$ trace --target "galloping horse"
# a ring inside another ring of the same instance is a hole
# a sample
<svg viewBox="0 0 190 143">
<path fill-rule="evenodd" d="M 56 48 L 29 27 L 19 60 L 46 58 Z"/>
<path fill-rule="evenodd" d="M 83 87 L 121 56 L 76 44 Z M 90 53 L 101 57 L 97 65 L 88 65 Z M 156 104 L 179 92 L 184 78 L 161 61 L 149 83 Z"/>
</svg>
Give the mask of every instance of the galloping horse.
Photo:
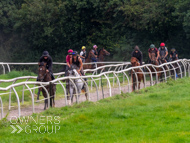
<svg viewBox="0 0 190 143">
<path fill-rule="evenodd" d="M 67 95 L 68 95 L 69 92 L 70 94 L 70 96 L 67 96 L 67 101 L 68 100 L 71 100 L 71 103 L 69 104 L 73 103 L 73 96 L 78 92 L 78 95 L 75 96 L 78 96 L 78 100 L 80 96 L 82 89 L 85 93 L 86 99 L 87 100 L 86 86 L 85 85 L 81 79 L 74 79 L 74 82 L 77 88 L 77 92 L 76 91 L 74 87 L 74 86 L 70 80 L 66 81 L 68 82 L 67 85 L 68 83 L 67 90 Z M 70 70 L 69 68 L 68 73 L 69 75 L 67 76 L 74 77 L 72 76 L 76 77 L 80 77 L 80 74 L 77 72 L 78 68 L 76 65 L 72 64 Z"/>
<path fill-rule="evenodd" d="M 161 64 L 166 63 L 167 63 L 167 62 L 164 55 L 163 54 L 160 58 L 160 60 Z"/>
<path fill-rule="evenodd" d="M 156 54 L 154 53 L 150 53 L 150 58 L 151 64 L 156 65 L 157 65 L 158 67 L 159 63 L 156 58 Z M 158 73 L 157 73 L 158 79 L 159 79 L 161 75 L 160 71 L 163 71 L 159 68 L 155 68 L 156 70 L 156 71 L 155 70 L 151 67 L 149 67 L 152 73 L 153 72 L 160 72 Z M 153 76 L 157 74 L 154 73 L 153 75 Z"/>
<path fill-rule="evenodd" d="M 140 84 L 142 79 L 144 83 L 144 77 L 142 71 L 139 69 L 134 69 L 134 73 L 135 72 L 137 73 L 138 81 L 139 85 L 138 86 L 140 90 Z M 131 75 L 132 81 L 132 91 L 136 90 L 134 89 L 137 88 L 137 84 L 135 75 L 132 70 L 131 73 L 132 77 Z M 131 59 L 131 63 L 132 67 L 139 66 L 140 66 L 140 64 L 137 58 L 133 57 Z"/>
<path fill-rule="evenodd" d="M 179 72 L 179 68 L 177 63 L 174 63 L 172 64 L 176 71 L 176 75 L 175 76 L 178 77 L 177 73 Z M 173 61 L 175 61 L 179 59 L 177 57 L 174 57 L 170 58 L 171 63 Z M 171 75 L 173 75 L 174 77 L 174 70 L 171 70 Z M 173 69 L 171 65 L 170 67 L 172 69 Z"/>
<path fill-rule="evenodd" d="M 109 56 L 110 54 L 108 51 L 103 48 L 99 50 L 98 53 L 98 62 L 103 62 L 105 57 L 105 56 Z M 91 51 L 90 51 L 85 61 L 85 63 L 90 63 L 91 61 L 92 56 Z M 92 64 L 85 65 L 87 64 L 83 65 L 83 69 L 94 69 L 94 65 Z M 98 66 L 102 66 L 105 64 L 99 64 L 96 66 L 100 67 Z"/>
<path fill-rule="evenodd" d="M 160 64 L 168 63 L 167 62 L 167 61 L 164 55 L 163 54 L 160 58 Z M 166 66 L 162 67 L 167 71 L 168 71 L 168 67 Z M 164 73 L 161 73 L 160 78 L 161 76 L 161 81 L 164 81 L 162 80 L 163 74 Z M 167 72 L 166 71 L 166 73 L 167 73 Z"/>
<path fill-rule="evenodd" d="M 40 64 L 39 62 L 38 75 L 38 81 L 43 82 L 48 82 L 52 80 L 51 77 L 50 73 L 45 70 L 47 70 L 46 67 L 46 63 L 42 62 Z M 56 85 L 54 84 L 53 83 L 52 88 L 50 88 L 50 85 L 46 85 L 45 87 L 50 94 L 51 92 L 52 97 L 50 97 L 50 105 L 52 108 L 52 101 L 53 103 L 53 108 L 55 105 L 54 97 L 56 89 Z M 40 91 L 41 89 L 44 97 L 45 98 L 47 98 L 47 95 L 44 88 L 40 87 Z M 46 107 L 48 107 L 48 99 L 45 99 L 44 102 L 45 104 L 44 109 L 45 111 Z M 50 90 L 51 89 L 53 90 Z"/>
</svg>

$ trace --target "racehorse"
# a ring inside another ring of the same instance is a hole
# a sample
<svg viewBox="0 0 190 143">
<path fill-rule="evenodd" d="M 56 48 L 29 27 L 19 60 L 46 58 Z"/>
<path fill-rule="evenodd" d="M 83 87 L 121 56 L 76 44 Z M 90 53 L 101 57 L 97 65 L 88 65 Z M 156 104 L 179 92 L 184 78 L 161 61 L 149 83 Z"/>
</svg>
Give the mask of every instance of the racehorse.
<svg viewBox="0 0 190 143">
<path fill-rule="evenodd" d="M 166 60 L 164 55 L 163 54 L 160 58 L 160 62 L 161 64 L 166 63 L 167 63 L 167 60 Z"/>
<path fill-rule="evenodd" d="M 46 63 L 42 62 L 40 64 L 39 62 L 38 75 L 38 81 L 43 82 L 48 82 L 52 80 L 51 78 L 51 74 L 50 73 L 45 70 L 47 70 L 46 67 Z M 52 108 L 52 101 L 53 103 L 53 108 L 55 105 L 54 97 L 56 89 L 56 85 L 54 84 L 53 83 L 51 88 L 50 86 L 52 85 L 46 85 L 45 87 L 50 95 L 52 95 L 50 98 L 50 105 Z M 45 104 L 44 109 L 45 111 L 47 106 L 48 108 L 48 101 L 46 92 L 44 88 L 40 87 L 41 92 L 42 91 L 44 98 L 46 98 L 44 101 Z"/>
<path fill-rule="evenodd" d="M 105 56 L 109 56 L 110 54 L 108 51 L 103 48 L 101 49 L 99 49 L 98 54 L 98 62 L 103 62 L 105 57 Z M 91 61 L 92 56 L 91 51 L 88 53 L 87 59 L 86 57 L 85 63 L 90 63 Z M 92 64 L 87 64 L 89 65 L 85 64 L 83 65 L 83 69 L 94 69 L 94 65 Z M 97 67 L 105 65 L 103 64 L 98 64 Z"/>
<path fill-rule="evenodd" d="M 150 58 L 151 64 L 156 65 L 157 65 L 158 67 L 159 63 L 156 58 L 156 54 L 154 53 L 150 53 Z M 153 71 L 154 73 L 152 75 L 155 76 L 157 75 L 155 73 L 156 71 L 159 72 L 158 74 L 157 72 L 158 79 L 158 81 L 161 75 L 161 72 L 159 71 L 163 71 L 159 68 L 154 68 L 157 70 L 155 71 L 152 67 L 149 67 L 152 73 Z M 151 76 L 150 77 L 151 82 L 152 81 L 151 78 Z"/>
<path fill-rule="evenodd" d="M 79 78 L 80 79 L 75 79 L 73 80 L 77 88 L 78 94 L 79 95 L 76 95 L 77 92 L 76 91 L 74 87 L 74 86 L 70 80 L 67 80 L 67 86 L 68 84 L 67 89 L 67 96 L 68 95 L 69 92 L 70 94 L 71 95 L 66 97 L 68 98 L 66 99 L 69 100 L 72 102 L 69 104 L 73 103 L 73 96 L 75 95 L 78 96 L 78 100 L 80 96 L 82 90 L 84 90 L 86 98 L 86 100 L 88 100 L 87 98 L 86 87 L 83 81 Z M 78 68 L 76 65 L 72 64 L 70 69 L 68 71 L 68 76 L 73 77 L 80 77 L 80 74 L 77 72 Z"/>
<path fill-rule="evenodd" d="M 160 65 L 161 64 L 167 63 L 167 61 L 164 55 L 162 55 L 159 60 L 160 61 Z M 167 71 L 168 71 L 168 67 L 166 66 L 162 67 Z M 163 73 L 161 73 L 160 78 L 161 76 L 161 80 L 162 82 Z M 166 73 L 167 73 L 167 72 L 166 71 Z"/>
<path fill-rule="evenodd" d="M 179 72 L 179 67 L 177 63 L 173 63 L 172 65 L 174 66 L 172 67 L 170 64 L 170 68 L 173 69 L 173 68 L 174 67 L 176 71 L 176 75 L 175 76 L 178 77 L 177 73 Z M 178 58 L 174 56 L 175 57 L 170 58 L 171 63 L 173 61 L 179 60 L 178 59 Z M 174 76 L 174 71 L 175 70 L 171 70 L 171 75 Z"/>
<path fill-rule="evenodd" d="M 137 73 L 138 81 L 139 84 L 138 87 L 140 90 L 140 85 L 142 79 L 144 83 L 144 77 L 142 71 L 139 69 L 134 69 L 134 73 L 135 71 Z M 132 70 L 131 73 L 132 77 L 131 75 L 132 81 L 132 91 L 133 91 L 137 88 L 137 84 L 135 75 Z M 131 63 L 132 67 L 139 66 L 140 66 L 139 60 L 137 58 L 133 57 L 131 59 Z"/>
</svg>

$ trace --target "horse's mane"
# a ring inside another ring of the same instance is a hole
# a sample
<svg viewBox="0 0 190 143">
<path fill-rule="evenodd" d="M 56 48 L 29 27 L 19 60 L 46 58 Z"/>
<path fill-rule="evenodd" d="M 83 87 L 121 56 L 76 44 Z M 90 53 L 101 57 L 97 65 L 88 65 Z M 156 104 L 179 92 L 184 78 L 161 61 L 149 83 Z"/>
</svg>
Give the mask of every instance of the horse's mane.
<svg viewBox="0 0 190 143">
<path fill-rule="evenodd" d="M 44 66 L 46 64 L 44 62 L 40 62 L 39 65 L 40 66 Z"/>
<path fill-rule="evenodd" d="M 101 53 L 99 52 L 103 49 L 99 49 L 98 51 L 98 55 Z"/>
</svg>

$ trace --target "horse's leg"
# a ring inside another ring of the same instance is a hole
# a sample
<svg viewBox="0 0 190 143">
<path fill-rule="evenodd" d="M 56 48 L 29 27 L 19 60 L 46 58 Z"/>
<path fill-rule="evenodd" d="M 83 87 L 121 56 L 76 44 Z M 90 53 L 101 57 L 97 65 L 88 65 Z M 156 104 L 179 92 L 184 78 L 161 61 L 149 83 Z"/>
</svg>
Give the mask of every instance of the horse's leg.
<svg viewBox="0 0 190 143">
<path fill-rule="evenodd" d="M 70 106 L 73 102 L 73 95 L 74 91 L 72 90 L 74 90 L 72 86 L 71 85 L 69 90 L 70 92 L 70 96 L 67 97 L 70 97 L 66 99 L 69 100 L 69 104 Z"/>
<path fill-rule="evenodd" d="M 88 95 L 86 91 L 87 91 L 87 88 L 85 84 L 84 89 L 85 93 L 86 101 L 88 100 Z"/>
<path fill-rule="evenodd" d="M 134 91 L 135 90 L 137 85 L 136 81 L 137 81 L 134 73 L 132 76 L 133 77 L 133 81 L 131 82 L 133 82 L 132 87 L 133 85 L 133 90 L 131 91 Z"/>
<path fill-rule="evenodd" d="M 55 103 L 54 98 L 55 96 L 53 94 L 53 107 L 55 107 Z"/>
<path fill-rule="evenodd" d="M 55 107 L 55 101 L 54 101 L 56 89 L 56 85 L 54 85 L 53 88 L 53 107 Z"/>
<path fill-rule="evenodd" d="M 50 107 L 52 107 L 52 97 L 50 97 Z"/>
<path fill-rule="evenodd" d="M 38 88 L 37 99 L 38 100 L 39 100 L 40 90 L 40 88 Z"/>
<path fill-rule="evenodd" d="M 45 98 L 47 98 L 47 97 L 46 93 L 44 89 L 42 89 L 42 93 L 44 97 Z M 47 103 L 46 99 L 44 101 L 44 110 L 46 110 L 46 101 Z"/>
<path fill-rule="evenodd" d="M 81 91 L 81 89 L 82 87 L 78 89 L 78 96 L 77 94 L 78 98 L 78 102 L 80 97 Z"/>
<path fill-rule="evenodd" d="M 132 86 L 131 84 L 132 92 L 134 91 L 133 86 L 133 73 L 131 71 L 131 78 Z"/>
<path fill-rule="evenodd" d="M 72 94 L 76 94 L 75 89 L 72 89 L 71 102 L 72 104 L 73 102 L 73 97 L 74 95 Z"/>
</svg>

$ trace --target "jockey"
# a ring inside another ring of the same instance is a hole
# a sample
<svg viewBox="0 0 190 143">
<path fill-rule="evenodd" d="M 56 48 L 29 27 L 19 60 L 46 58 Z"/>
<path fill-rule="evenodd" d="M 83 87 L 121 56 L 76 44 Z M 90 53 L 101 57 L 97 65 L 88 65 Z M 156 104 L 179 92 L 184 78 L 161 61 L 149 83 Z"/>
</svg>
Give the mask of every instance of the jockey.
<svg viewBox="0 0 190 143">
<path fill-rule="evenodd" d="M 51 57 L 48 52 L 49 51 L 44 51 L 42 54 L 42 55 L 39 60 L 39 63 L 43 62 L 47 64 L 46 65 L 47 70 L 45 70 L 51 74 L 51 76 L 52 80 L 56 79 L 55 78 L 52 71 L 52 62 L 53 62 Z"/>
<path fill-rule="evenodd" d="M 159 49 L 158 48 L 159 54 L 159 60 L 161 60 L 161 58 L 167 59 L 165 60 L 167 61 L 168 50 L 166 46 L 165 48 L 165 43 L 161 43 Z"/>
<path fill-rule="evenodd" d="M 173 61 L 177 59 L 178 59 L 178 54 L 176 50 L 174 49 L 176 48 L 172 48 L 171 51 L 170 56 L 170 60 L 168 61 Z"/>
<path fill-rule="evenodd" d="M 137 58 L 139 61 L 141 66 L 142 64 L 143 57 L 142 53 L 137 45 L 136 45 L 133 52 L 132 52 L 131 56 Z"/>
<path fill-rule="evenodd" d="M 94 45 L 92 51 L 91 49 L 90 53 L 92 57 L 91 59 L 92 61 L 93 62 L 97 62 L 98 55 L 97 48 L 98 48 L 97 45 Z"/>
<path fill-rule="evenodd" d="M 68 55 L 66 57 L 66 61 L 67 65 L 65 71 L 65 76 L 67 76 L 67 72 L 70 67 L 70 59 L 72 58 L 72 54 L 73 50 L 71 49 L 68 50 Z"/>
<path fill-rule="evenodd" d="M 155 46 L 154 44 L 151 44 L 149 49 L 148 50 L 149 59 L 149 63 L 150 63 L 151 57 L 151 53 L 155 53 L 157 62 L 158 60 L 159 54 L 158 50 Z"/>
<path fill-rule="evenodd" d="M 70 60 L 70 64 L 75 64 L 79 69 L 77 71 L 80 75 L 84 75 L 83 66 L 82 60 L 81 59 L 77 52 L 78 51 L 73 51 L 72 56 L 72 58 Z"/>
<path fill-rule="evenodd" d="M 85 62 L 86 54 L 86 47 L 84 46 L 82 46 L 82 51 L 80 53 L 80 59 L 81 57 L 83 64 Z"/>
</svg>

